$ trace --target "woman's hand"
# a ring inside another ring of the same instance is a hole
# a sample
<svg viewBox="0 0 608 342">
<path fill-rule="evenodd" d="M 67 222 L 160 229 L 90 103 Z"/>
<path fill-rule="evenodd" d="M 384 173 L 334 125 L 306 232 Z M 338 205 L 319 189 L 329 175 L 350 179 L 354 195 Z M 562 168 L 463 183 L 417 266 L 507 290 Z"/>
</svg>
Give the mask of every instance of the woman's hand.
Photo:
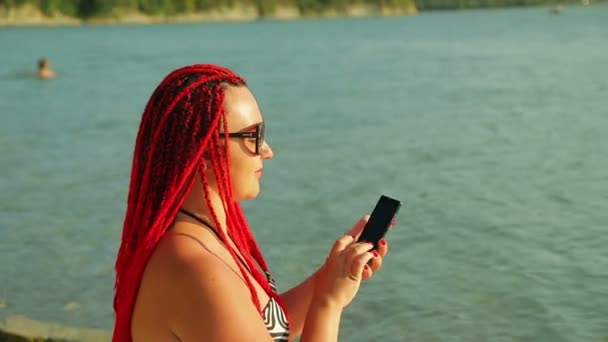
<svg viewBox="0 0 608 342">
<path fill-rule="evenodd" d="M 358 291 L 360 284 L 363 279 L 363 273 L 365 269 L 371 269 L 367 264 L 372 258 L 374 254 L 370 251 L 373 247 L 373 243 L 357 243 L 353 236 L 349 235 L 345 235 L 335 242 L 324 265 L 315 277 L 315 288 L 313 296 L 313 302 L 327 304 L 333 307 L 343 308 L 350 303 Z"/>
<path fill-rule="evenodd" d="M 315 297 L 319 297 L 330 298 L 337 301 L 343 307 L 349 304 L 356 294 L 359 288 L 361 280 L 367 280 L 371 278 L 374 272 L 377 272 L 382 266 L 383 257 L 388 253 L 388 244 L 385 239 L 381 239 L 379 243 L 378 251 L 372 251 L 373 244 L 364 242 L 358 243 L 356 241 L 363 230 L 369 218 L 369 214 L 361 218 L 347 233 L 347 234 L 336 241 L 324 265 L 321 269 L 316 278 Z M 391 225 L 391 227 L 395 225 L 394 221 Z"/>
<path fill-rule="evenodd" d="M 363 272 L 363 280 L 367 280 L 372 277 L 373 273 L 377 272 L 381 269 L 384 258 L 388 252 L 388 244 L 387 240 L 383 238 L 379 241 L 377 254 L 373 258 L 369 268 L 365 268 Z M 356 240 L 358 239 L 370 217 L 369 215 L 364 215 L 346 234 L 353 236 Z M 397 222 L 393 221 L 391 224 L 391 228 L 395 226 Z"/>
</svg>

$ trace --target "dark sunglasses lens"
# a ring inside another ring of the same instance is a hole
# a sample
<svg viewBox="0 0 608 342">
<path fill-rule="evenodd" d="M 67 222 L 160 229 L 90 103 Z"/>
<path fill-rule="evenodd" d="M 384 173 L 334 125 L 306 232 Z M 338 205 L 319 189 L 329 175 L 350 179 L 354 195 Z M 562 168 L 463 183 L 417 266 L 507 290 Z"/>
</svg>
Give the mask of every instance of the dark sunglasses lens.
<svg viewBox="0 0 608 342">
<path fill-rule="evenodd" d="M 259 154 L 261 150 L 261 148 L 265 138 L 265 124 L 263 123 L 262 122 L 258 128 L 258 134 L 256 143 L 256 153 Z"/>
</svg>

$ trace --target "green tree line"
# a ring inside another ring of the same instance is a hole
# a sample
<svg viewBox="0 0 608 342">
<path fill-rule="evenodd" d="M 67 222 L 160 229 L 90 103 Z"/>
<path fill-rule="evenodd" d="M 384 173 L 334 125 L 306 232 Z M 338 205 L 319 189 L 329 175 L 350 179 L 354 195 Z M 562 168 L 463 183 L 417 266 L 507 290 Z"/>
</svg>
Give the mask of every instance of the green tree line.
<svg viewBox="0 0 608 342">
<path fill-rule="evenodd" d="M 422 11 L 427 10 L 458 9 L 486 8 L 501 7 L 528 6 L 555 5 L 562 4 L 560 5 L 573 4 L 581 4 L 583 0 L 414 0 L 418 10 Z M 607 0 L 592 0 L 592 2 L 603 2 Z"/>
<path fill-rule="evenodd" d="M 428 10 L 478 8 L 517 6 L 525 6 L 578 3 L 582 0 L 0 0 L 0 6 L 10 9 L 26 5 L 33 6 L 48 16 L 59 14 L 77 17 L 84 19 L 108 16 L 114 13 L 120 13 L 137 12 L 152 15 L 163 15 L 167 16 L 207 11 L 220 8 L 232 8 L 236 5 L 255 6 L 261 16 L 271 16 L 278 6 L 287 6 L 297 8 L 301 14 L 319 13 L 329 10 L 343 11 L 352 5 L 367 5 L 380 8 L 407 9 L 416 8 L 420 11 Z"/>
<path fill-rule="evenodd" d="M 298 8 L 302 14 L 320 12 L 328 10 L 342 10 L 351 5 L 364 4 L 391 7 L 401 7 L 406 8 L 412 5 L 414 0 L 0 0 L 0 6 L 10 9 L 26 5 L 33 6 L 48 16 L 62 14 L 86 19 L 94 17 L 103 17 L 115 13 L 138 12 L 151 15 L 172 15 L 202 12 L 220 8 L 232 8 L 237 5 L 256 6 L 260 15 L 272 15 L 277 6 L 286 6 Z"/>
</svg>

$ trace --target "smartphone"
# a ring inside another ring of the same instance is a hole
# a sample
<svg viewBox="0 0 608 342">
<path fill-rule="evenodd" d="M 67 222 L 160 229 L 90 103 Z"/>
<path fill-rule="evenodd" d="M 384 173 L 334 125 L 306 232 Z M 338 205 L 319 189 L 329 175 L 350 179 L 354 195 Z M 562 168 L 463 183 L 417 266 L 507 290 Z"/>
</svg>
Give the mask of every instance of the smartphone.
<svg viewBox="0 0 608 342">
<path fill-rule="evenodd" d="M 402 204 L 399 200 L 383 195 L 382 194 L 370 216 L 367 223 L 358 239 L 358 242 L 367 241 L 374 244 L 374 250 L 378 250 L 378 246 L 379 240 L 383 238 L 389 229 L 392 222 L 396 216 Z"/>
</svg>

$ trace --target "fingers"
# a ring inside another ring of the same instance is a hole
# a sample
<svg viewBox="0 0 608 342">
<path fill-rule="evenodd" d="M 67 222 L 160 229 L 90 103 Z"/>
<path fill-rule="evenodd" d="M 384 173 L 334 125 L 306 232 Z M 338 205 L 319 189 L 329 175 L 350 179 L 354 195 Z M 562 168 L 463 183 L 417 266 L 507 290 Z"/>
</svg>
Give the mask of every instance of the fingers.
<svg viewBox="0 0 608 342">
<path fill-rule="evenodd" d="M 376 272 L 381 269 L 383 262 L 383 258 L 388 252 L 388 244 L 386 239 L 381 239 L 378 244 L 377 253 L 372 253 L 373 244 L 369 243 L 355 243 L 363 230 L 369 219 L 369 215 L 365 215 L 343 236 L 335 242 L 331 249 L 329 257 L 336 257 L 341 256 L 344 269 L 348 274 L 349 278 L 357 281 L 362 279 L 367 280 Z M 391 224 L 391 228 L 395 226 L 396 222 L 394 220 Z"/>
<path fill-rule="evenodd" d="M 381 239 L 378 245 L 379 245 L 378 252 L 378 256 L 373 257 L 370 266 L 369 270 L 364 269 L 363 276 L 363 280 L 367 280 L 371 277 L 372 273 L 374 273 L 380 270 L 382 266 L 384 257 L 388 252 L 388 244 L 386 239 Z"/>
<path fill-rule="evenodd" d="M 343 253 L 344 261 L 344 268 L 348 274 L 349 278 L 356 280 L 360 279 L 363 268 L 368 261 L 373 257 L 373 253 L 371 251 L 374 245 L 370 243 L 356 243 L 352 244 L 345 249 Z M 359 264 L 364 258 L 363 264 L 359 265 Z"/>
<path fill-rule="evenodd" d="M 369 215 L 364 215 L 366 216 L 361 217 L 357 223 L 347 232 L 347 235 L 350 235 L 354 237 L 355 241 L 356 241 L 363 230 L 370 217 Z"/>
<path fill-rule="evenodd" d="M 370 270 L 373 272 L 376 272 L 382 267 L 383 259 L 378 253 L 378 256 L 371 259 L 372 261 L 369 266 L 370 266 Z"/>
<path fill-rule="evenodd" d="M 383 257 L 388 253 L 388 245 L 387 240 L 383 238 L 383 239 L 380 240 L 378 244 L 378 250 L 377 250 L 380 256 Z"/>
<path fill-rule="evenodd" d="M 372 272 L 367 263 L 373 258 L 373 254 L 367 251 L 362 254 L 359 254 L 351 260 L 350 267 L 349 277 L 351 280 L 358 281 L 362 279 L 364 270 L 368 273 Z M 372 275 L 369 273 L 368 278 Z"/>
<path fill-rule="evenodd" d="M 366 242 L 362 242 L 360 243 L 354 243 L 349 246 L 345 249 L 343 253 L 344 253 L 345 261 L 347 262 L 351 261 L 356 257 L 369 251 L 370 251 L 370 254 L 373 247 L 374 247 L 372 243 Z"/>
<path fill-rule="evenodd" d="M 362 276 L 362 280 L 369 280 L 372 276 L 374 272 L 371 267 L 368 266 L 363 268 Z"/>
<path fill-rule="evenodd" d="M 353 236 L 349 235 L 344 235 L 339 239 L 335 242 L 330 251 L 330 257 L 338 255 L 342 253 L 354 240 Z"/>
</svg>

